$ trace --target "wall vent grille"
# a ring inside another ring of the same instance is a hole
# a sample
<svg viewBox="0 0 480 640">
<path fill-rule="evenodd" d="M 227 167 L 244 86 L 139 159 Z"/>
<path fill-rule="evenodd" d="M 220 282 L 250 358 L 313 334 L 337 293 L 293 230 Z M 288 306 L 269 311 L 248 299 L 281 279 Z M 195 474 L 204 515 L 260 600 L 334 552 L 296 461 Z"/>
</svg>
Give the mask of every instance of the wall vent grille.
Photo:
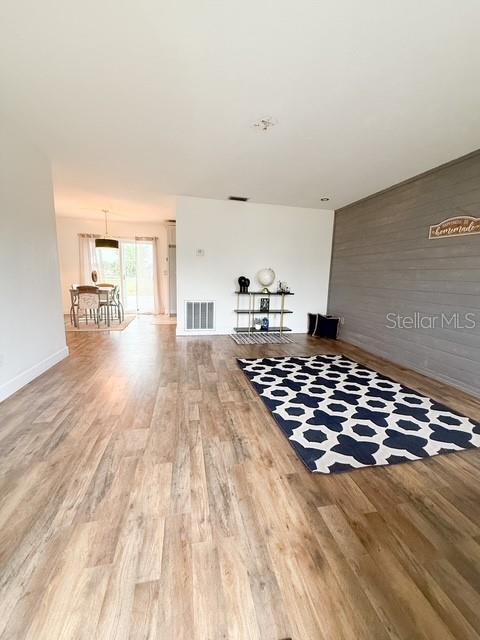
<svg viewBox="0 0 480 640">
<path fill-rule="evenodd" d="M 213 301 L 186 301 L 185 306 L 185 329 L 194 331 L 203 330 L 214 330 L 214 316 L 215 306 Z"/>
</svg>

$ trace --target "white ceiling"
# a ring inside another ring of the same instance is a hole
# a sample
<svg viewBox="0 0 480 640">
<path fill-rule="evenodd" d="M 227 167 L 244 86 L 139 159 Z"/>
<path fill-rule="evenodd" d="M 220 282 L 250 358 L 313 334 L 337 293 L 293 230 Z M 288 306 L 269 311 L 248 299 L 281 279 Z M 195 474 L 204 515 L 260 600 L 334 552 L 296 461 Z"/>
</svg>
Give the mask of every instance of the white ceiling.
<svg viewBox="0 0 480 640">
<path fill-rule="evenodd" d="M 330 206 L 341 206 L 480 147 L 480 3 L 476 0 L 244 0 L 41 0 L 2 0 L 0 15 L 0 78 L 4 107 L 34 135 L 53 161 L 57 213 L 77 216 L 106 207 L 143 219 L 167 218 L 172 216 L 172 193 L 225 199 L 229 194 L 249 196 L 253 201 L 323 208 L 320 197 L 330 195 Z M 252 123 L 263 116 L 273 116 L 279 123 L 266 133 L 253 129 Z"/>
</svg>

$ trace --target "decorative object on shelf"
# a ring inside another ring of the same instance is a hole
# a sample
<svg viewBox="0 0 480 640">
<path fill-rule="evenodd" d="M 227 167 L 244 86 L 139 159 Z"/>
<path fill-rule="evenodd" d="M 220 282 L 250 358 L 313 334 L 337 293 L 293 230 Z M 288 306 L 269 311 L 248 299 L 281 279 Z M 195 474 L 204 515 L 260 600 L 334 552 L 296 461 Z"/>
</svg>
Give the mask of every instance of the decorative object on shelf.
<svg viewBox="0 0 480 640">
<path fill-rule="evenodd" d="M 108 236 L 107 215 L 109 212 L 106 208 L 101 211 L 104 213 L 105 223 L 105 236 L 95 239 L 95 248 L 108 248 L 119 249 L 119 242 L 115 239 Z"/>
<path fill-rule="evenodd" d="M 255 318 L 254 323 L 254 327 L 255 331 L 260 331 L 262 327 L 262 322 L 260 318 Z"/>
<path fill-rule="evenodd" d="M 91 278 L 94 283 L 97 283 L 98 277 L 97 271 L 95 270 L 94 269 L 91 273 Z"/>
<path fill-rule="evenodd" d="M 261 322 L 261 330 L 264 331 L 268 331 L 269 329 L 269 321 L 268 317 L 264 317 Z"/>
<path fill-rule="evenodd" d="M 250 280 L 247 277 L 243 276 L 238 277 L 239 291 L 241 293 L 248 293 L 248 288 L 250 284 Z"/>
<path fill-rule="evenodd" d="M 260 311 L 264 312 L 268 312 L 270 308 L 270 302 L 269 298 L 261 298 L 260 301 Z"/>
<path fill-rule="evenodd" d="M 279 281 L 278 283 L 277 290 L 278 293 L 288 293 L 290 292 L 290 288 L 288 287 L 287 283 L 283 281 Z"/>
<path fill-rule="evenodd" d="M 261 270 L 257 273 L 257 279 L 259 283 L 263 286 L 262 293 L 270 293 L 268 287 L 272 285 L 275 279 L 275 272 L 270 268 L 266 268 Z"/>
</svg>

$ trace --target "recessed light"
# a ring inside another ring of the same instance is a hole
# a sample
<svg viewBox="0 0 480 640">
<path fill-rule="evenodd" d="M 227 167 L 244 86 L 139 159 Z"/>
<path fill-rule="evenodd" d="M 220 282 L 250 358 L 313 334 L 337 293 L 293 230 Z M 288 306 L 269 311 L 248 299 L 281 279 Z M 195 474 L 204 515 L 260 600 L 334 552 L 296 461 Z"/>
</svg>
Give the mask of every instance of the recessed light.
<svg viewBox="0 0 480 640">
<path fill-rule="evenodd" d="M 238 196 L 229 196 L 229 198 L 228 199 L 232 201 L 242 202 L 246 202 L 250 199 L 248 197 Z"/>
<path fill-rule="evenodd" d="M 331 199 L 328 197 L 322 197 L 320 200 L 323 202 L 329 201 Z"/>
</svg>

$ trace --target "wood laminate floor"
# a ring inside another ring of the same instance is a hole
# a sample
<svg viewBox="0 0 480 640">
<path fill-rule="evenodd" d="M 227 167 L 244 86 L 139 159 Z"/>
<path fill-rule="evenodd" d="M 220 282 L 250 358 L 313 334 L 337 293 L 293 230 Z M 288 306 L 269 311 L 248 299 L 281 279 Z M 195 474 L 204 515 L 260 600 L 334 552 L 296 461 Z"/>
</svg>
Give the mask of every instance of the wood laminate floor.
<svg viewBox="0 0 480 640">
<path fill-rule="evenodd" d="M 0 638 L 38 640 L 76 639 L 241 640 L 415 640 L 480 639 L 480 451 L 470 451 L 392 467 L 373 468 L 332 476 L 308 474 L 235 362 L 235 356 L 310 354 L 340 351 L 435 398 L 476 419 L 480 419 L 480 404 L 449 388 L 379 360 L 355 348 L 296 335 L 296 344 L 237 346 L 229 337 L 175 338 L 175 328 L 137 319 L 124 332 L 68 334 L 70 357 L 0 405 L 0 562 Z"/>
</svg>

